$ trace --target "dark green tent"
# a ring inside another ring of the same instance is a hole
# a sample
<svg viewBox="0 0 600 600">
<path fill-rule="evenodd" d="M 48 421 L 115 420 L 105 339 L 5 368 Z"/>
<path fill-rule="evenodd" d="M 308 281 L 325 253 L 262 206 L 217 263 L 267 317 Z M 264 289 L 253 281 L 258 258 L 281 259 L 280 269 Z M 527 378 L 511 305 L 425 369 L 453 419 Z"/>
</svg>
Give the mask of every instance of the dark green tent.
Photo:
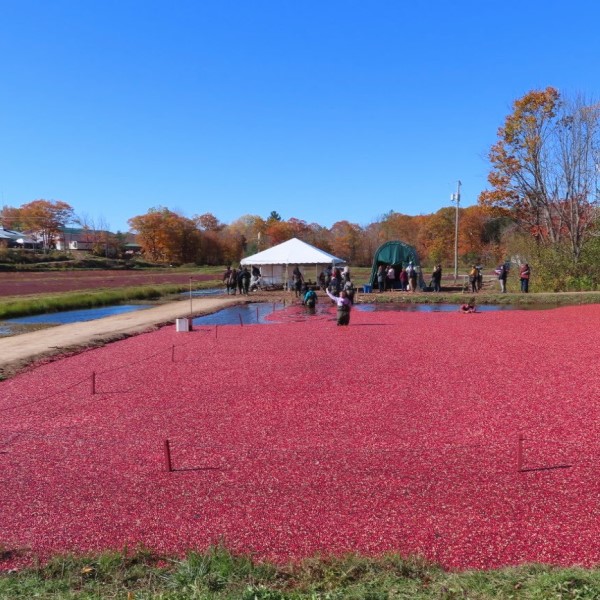
<svg viewBox="0 0 600 600">
<path fill-rule="evenodd" d="M 377 250 L 374 257 L 372 270 L 369 283 L 373 289 L 377 289 L 378 285 L 377 278 L 377 273 L 379 265 L 395 267 L 396 274 L 395 287 L 399 287 L 398 276 L 402 268 L 407 266 L 411 261 L 418 273 L 418 285 L 422 290 L 425 286 L 422 276 L 418 255 L 414 247 L 399 241 L 388 241 L 380 246 Z"/>
</svg>

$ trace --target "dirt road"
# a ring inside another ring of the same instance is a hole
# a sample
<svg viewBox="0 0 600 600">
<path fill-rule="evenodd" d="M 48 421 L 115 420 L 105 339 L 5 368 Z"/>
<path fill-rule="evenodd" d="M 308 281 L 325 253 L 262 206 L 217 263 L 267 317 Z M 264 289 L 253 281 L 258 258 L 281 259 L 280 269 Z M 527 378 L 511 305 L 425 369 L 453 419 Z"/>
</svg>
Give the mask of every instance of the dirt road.
<svg viewBox="0 0 600 600">
<path fill-rule="evenodd" d="M 0 378 L 6 378 L 16 373 L 32 363 L 40 360 L 67 354 L 86 348 L 102 344 L 153 329 L 159 326 L 171 323 L 175 326 L 175 319 L 192 315 L 196 316 L 214 312 L 222 308 L 243 302 L 262 300 L 257 294 L 250 297 L 237 296 L 212 298 L 193 298 L 191 307 L 189 301 L 178 301 L 130 313 L 112 316 L 91 321 L 63 325 L 0 339 Z"/>
</svg>

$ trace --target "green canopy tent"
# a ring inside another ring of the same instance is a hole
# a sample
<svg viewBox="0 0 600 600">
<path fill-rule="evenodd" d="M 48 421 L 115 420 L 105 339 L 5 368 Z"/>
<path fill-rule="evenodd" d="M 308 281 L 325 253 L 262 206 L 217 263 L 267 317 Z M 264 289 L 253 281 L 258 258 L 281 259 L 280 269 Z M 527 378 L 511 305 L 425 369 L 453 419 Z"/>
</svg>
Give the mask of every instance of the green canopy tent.
<svg viewBox="0 0 600 600">
<path fill-rule="evenodd" d="M 422 289 L 426 288 L 422 275 L 418 255 L 414 247 L 399 241 L 388 241 L 380 246 L 377 250 L 374 257 L 372 269 L 369 282 L 373 289 L 377 289 L 377 273 L 379 265 L 394 267 L 396 272 L 396 278 L 394 285 L 397 289 L 399 286 L 398 276 L 402 268 L 407 266 L 411 262 L 416 269 L 418 274 L 418 287 Z"/>
</svg>

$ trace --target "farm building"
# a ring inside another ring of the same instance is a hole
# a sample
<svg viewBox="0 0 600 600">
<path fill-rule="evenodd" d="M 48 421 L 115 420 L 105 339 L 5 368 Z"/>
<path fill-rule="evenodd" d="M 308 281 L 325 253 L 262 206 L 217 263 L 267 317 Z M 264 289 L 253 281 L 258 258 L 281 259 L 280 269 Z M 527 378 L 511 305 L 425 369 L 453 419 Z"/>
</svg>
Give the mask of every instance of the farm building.
<svg viewBox="0 0 600 600">
<path fill-rule="evenodd" d="M 0 247 L 13 248 L 27 248 L 32 249 L 38 247 L 39 245 L 33 237 L 22 232 L 6 229 L 0 224 Z"/>
</svg>

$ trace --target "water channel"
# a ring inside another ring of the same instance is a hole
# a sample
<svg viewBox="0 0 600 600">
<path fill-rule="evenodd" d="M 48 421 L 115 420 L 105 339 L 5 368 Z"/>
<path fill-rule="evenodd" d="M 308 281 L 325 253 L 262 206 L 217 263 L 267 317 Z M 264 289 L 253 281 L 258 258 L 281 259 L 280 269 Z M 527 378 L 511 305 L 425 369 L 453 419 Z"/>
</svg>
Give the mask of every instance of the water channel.
<svg viewBox="0 0 600 600">
<path fill-rule="evenodd" d="M 251 303 L 226 308 L 211 314 L 193 318 L 194 326 L 209 325 L 254 324 L 273 324 L 310 319 L 334 319 L 336 314 L 329 302 L 319 302 L 313 315 L 309 314 L 301 304 L 277 303 Z M 148 308 L 152 306 L 151 304 L 129 304 L 49 313 L 11 319 L 0 322 L 0 336 L 9 336 L 52 326 L 88 321 Z M 367 312 L 388 311 L 413 312 L 456 312 L 460 306 L 453 304 L 426 304 L 374 303 L 356 305 L 354 310 Z M 476 307 L 478 312 L 521 310 L 535 310 L 553 308 L 553 306 L 537 305 L 528 306 L 512 305 L 487 305 L 483 304 Z M 215 296 L 223 292 L 220 288 L 215 290 L 198 290 L 192 296 Z"/>
</svg>

